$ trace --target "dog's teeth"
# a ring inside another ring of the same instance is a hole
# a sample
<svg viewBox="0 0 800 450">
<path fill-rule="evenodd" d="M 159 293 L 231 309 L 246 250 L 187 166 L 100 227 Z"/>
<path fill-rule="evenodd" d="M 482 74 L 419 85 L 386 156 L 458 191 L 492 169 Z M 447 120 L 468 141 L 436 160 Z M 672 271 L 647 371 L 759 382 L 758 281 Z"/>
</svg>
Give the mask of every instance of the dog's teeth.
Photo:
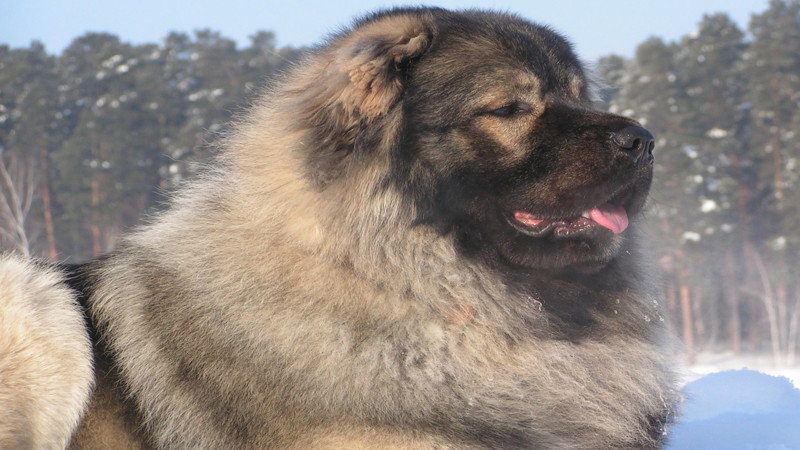
<svg viewBox="0 0 800 450">
<path fill-rule="evenodd" d="M 589 212 L 590 211 L 585 211 L 581 214 L 581 218 L 582 217 L 589 219 L 591 218 Z"/>
</svg>

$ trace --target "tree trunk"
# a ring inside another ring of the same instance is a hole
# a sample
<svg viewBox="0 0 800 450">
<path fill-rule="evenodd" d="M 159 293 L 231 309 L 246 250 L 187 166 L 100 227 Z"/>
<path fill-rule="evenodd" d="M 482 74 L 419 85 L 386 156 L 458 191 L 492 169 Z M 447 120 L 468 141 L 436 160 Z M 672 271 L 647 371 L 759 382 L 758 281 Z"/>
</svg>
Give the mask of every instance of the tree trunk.
<svg viewBox="0 0 800 450">
<path fill-rule="evenodd" d="M 794 311 L 791 318 L 789 328 L 789 340 L 787 348 L 787 365 L 794 366 L 796 361 L 796 356 L 798 341 L 800 341 L 800 336 L 797 334 L 800 330 L 800 305 L 795 305 Z M 797 295 L 800 295 L 799 291 Z"/>
<path fill-rule="evenodd" d="M 780 138 L 776 132 L 773 142 L 773 152 L 774 186 L 774 196 L 780 202 L 782 202 L 783 196 L 783 176 L 782 178 L 783 167 Z"/>
<path fill-rule="evenodd" d="M 91 195 L 92 209 L 90 229 L 92 238 L 93 257 L 97 257 L 102 254 L 101 231 L 99 225 L 99 218 L 98 209 L 100 204 L 99 181 L 94 177 L 91 182 Z"/>
<path fill-rule="evenodd" d="M 679 287 L 679 292 L 682 314 L 683 339 L 687 355 L 687 364 L 691 365 L 695 363 L 694 333 L 693 330 L 692 305 L 690 291 L 688 284 L 688 272 L 682 260 L 680 266 L 678 279 Z"/>
<path fill-rule="evenodd" d="M 796 286 L 795 291 L 795 300 L 791 320 L 790 319 L 787 353 L 788 353 L 787 364 L 791 366 L 795 365 L 797 346 L 800 342 L 800 286 Z"/>
<path fill-rule="evenodd" d="M 671 279 L 666 284 L 665 290 L 666 288 L 667 305 L 671 320 L 668 321 L 668 327 L 673 334 L 677 335 L 677 331 L 675 328 L 674 324 L 678 322 L 677 318 L 678 312 L 677 291 L 674 273 L 671 273 Z"/>
<path fill-rule="evenodd" d="M 46 151 L 43 151 L 40 159 L 41 175 L 41 182 L 43 209 L 44 218 L 46 233 L 48 248 L 48 256 L 51 262 L 58 262 L 58 256 L 55 239 L 49 183 L 49 179 L 48 156 Z"/>
<path fill-rule="evenodd" d="M 726 272 L 725 279 L 727 303 L 729 308 L 729 339 L 732 352 L 737 355 L 741 353 L 741 326 L 739 310 L 739 286 L 737 281 L 735 261 L 732 253 L 730 250 L 726 252 Z"/>
<path fill-rule="evenodd" d="M 776 285 L 775 289 L 778 327 L 780 342 L 780 347 L 784 350 L 788 348 L 789 340 L 789 330 L 791 317 L 788 305 L 788 297 L 786 280 L 781 277 L 776 281 Z"/>
<path fill-rule="evenodd" d="M 787 286 L 785 277 L 779 275 L 775 281 L 776 286 L 775 289 L 777 312 L 777 317 L 779 321 L 778 328 L 781 348 L 786 349 L 788 345 L 788 330 L 790 318 L 788 314 L 787 303 Z M 783 177 L 782 175 L 784 167 L 781 146 L 781 141 L 777 132 L 773 140 L 773 173 L 774 195 L 777 201 L 778 210 L 780 214 L 785 214 L 784 204 Z M 776 259 L 781 274 L 787 268 L 786 263 L 785 251 L 779 249 L 779 255 Z"/>
<path fill-rule="evenodd" d="M 752 257 L 760 278 L 763 290 L 762 297 L 767 314 L 772 352 L 775 362 L 780 361 L 781 352 L 780 335 L 777 310 L 774 291 L 765 266 L 761 257 L 757 252 L 753 252 Z"/>
</svg>

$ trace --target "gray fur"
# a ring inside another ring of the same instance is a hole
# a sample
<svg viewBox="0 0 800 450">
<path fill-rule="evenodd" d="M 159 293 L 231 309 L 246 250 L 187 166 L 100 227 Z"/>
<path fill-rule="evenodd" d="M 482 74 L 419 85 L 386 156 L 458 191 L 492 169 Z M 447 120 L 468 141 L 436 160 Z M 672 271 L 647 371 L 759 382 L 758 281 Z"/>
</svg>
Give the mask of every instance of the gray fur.
<svg viewBox="0 0 800 450">
<path fill-rule="evenodd" d="M 492 78 L 460 72 L 459 55 L 483 54 L 496 60 L 497 74 L 511 73 L 539 89 L 547 89 L 529 72 L 522 71 L 491 36 L 504 33 L 529 33 L 568 84 L 554 93 L 588 104 L 588 82 L 565 44 L 544 30 L 503 14 L 417 9 L 389 12 L 366 18 L 312 53 L 259 100 L 223 142 L 216 167 L 183 188 L 168 210 L 128 237 L 117 251 L 83 270 L 89 309 L 110 365 L 108 382 L 144 437 L 129 434 L 126 439 L 165 448 L 488 448 L 594 448 L 658 446 L 661 427 L 670 417 L 675 396 L 668 346 L 657 290 L 636 244 L 636 226 L 616 237 L 599 256 L 604 268 L 595 274 L 570 273 L 567 259 L 556 256 L 556 270 L 521 269 L 482 249 L 471 253 L 456 228 L 436 227 L 427 206 L 440 204 L 431 190 L 478 162 L 467 150 L 447 151 L 460 137 L 433 143 L 426 141 L 403 179 L 398 181 L 400 146 L 420 116 L 407 113 L 413 99 L 406 90 L 410 84 L 438 83 L 453 92 L 451 105 L 415 103 L 426 111 L 438 108 L 455 119 L 499 87 Z M 484 134 L 505 140 L 507 124 L 491 117 L 467 115 Z M 566 303 L 586 314 L 585 325 L 570 325 L 574 315 L 553 311 Z M 541 115 L 548 91 L 522 93 Z M 517 166 L 527 153 L 521 148 L 497 161 L 498 166 Z M 484 35 L 459 30 L 459 22 L 482 24 Z M 587 120 L 607 120 L 600 113 L 583 113 Z"/>
</svg>

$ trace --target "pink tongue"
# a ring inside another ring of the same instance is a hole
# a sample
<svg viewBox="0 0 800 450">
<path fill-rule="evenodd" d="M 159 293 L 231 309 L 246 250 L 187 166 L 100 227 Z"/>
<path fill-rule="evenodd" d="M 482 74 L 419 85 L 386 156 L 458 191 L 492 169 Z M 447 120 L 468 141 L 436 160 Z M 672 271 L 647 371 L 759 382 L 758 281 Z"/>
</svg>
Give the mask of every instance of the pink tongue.
<svg viewBox="0 0 800 450">
<path fill-rule="evenodd" d="M 589 217 L 598 224 L 609 229 L 617 235 L 626 229 L 629 223 L 626 211 L 622 206 L 607 203 L 589 210 Z"/>
</svg>

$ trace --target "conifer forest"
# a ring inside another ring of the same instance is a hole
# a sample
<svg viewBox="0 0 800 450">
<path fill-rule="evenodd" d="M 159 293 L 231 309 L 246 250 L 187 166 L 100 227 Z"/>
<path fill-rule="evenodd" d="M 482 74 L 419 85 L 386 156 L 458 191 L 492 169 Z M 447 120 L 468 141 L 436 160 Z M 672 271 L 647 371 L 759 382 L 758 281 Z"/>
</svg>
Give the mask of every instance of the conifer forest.
<svg viewBox="0 0 800 450">
<path fill-rule="evenodd" d="M 593 64 L 603 84 L 604 108 L 640 120 L 656 137 L 656 174 L 646 220 L 647 236 L 656 256 L 651 269 L 661 273 L 672 328 L 682 340 L 690 360 L 697 350 L 769 354 L 786 363 L 796 363 L 800 336 L 800 0 L 771 0 L 765 11 L 752 15 L 746 30 L 739 27 L 727 14 L 713 14 L 698 19 L 696 31 L 672 43 L 653 37 L 640 44 L 632 58 L 609 54 Z M 302 48 L 278 47 L 272 32 L 258 32 L 244 48 L 213 30 L 201 30 L 191 35 L 173 32 L 160 43 L 132 45 L 111 34 L 90 33 L 76 38 L 61 54 L 52 55 L 38 42 L 25 49 L 0 45 L 0 252 L 15 251 L 51 261 L 80 262 L 112 250 L 122 234 L 162 207 L 172 188 L 203 166 L 229 121 L 271 80 L 304 54 Z"/>
</svg>

